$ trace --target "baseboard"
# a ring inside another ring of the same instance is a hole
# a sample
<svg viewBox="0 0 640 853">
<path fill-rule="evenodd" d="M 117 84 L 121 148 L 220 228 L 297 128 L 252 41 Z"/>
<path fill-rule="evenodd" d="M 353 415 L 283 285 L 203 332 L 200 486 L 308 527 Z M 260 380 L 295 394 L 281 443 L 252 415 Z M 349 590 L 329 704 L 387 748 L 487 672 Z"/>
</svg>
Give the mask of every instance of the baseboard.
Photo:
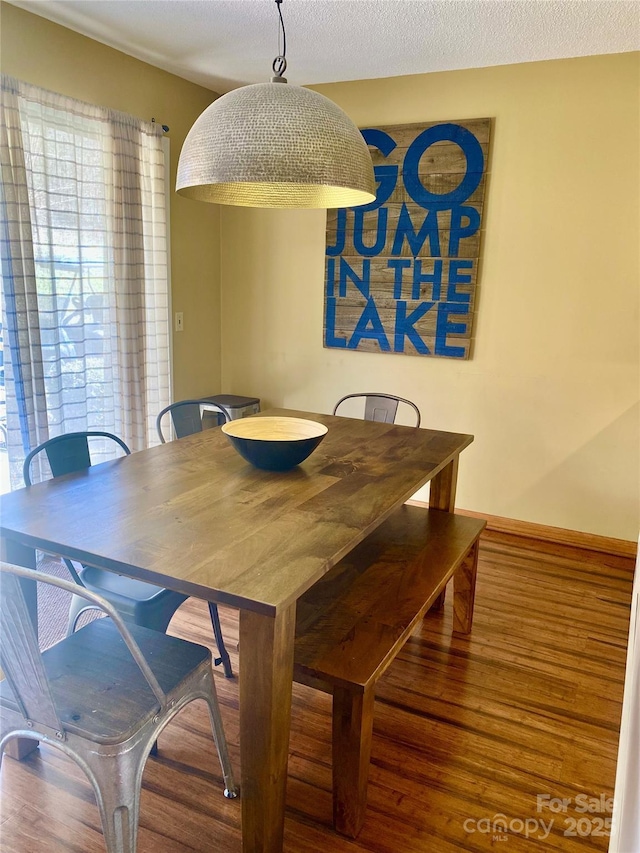
<svg viewBox="0 0 640 853">
<path fill-rule="evenodd" d="M 620 539 L 560 528 L 480 513 L 456 508 L 456 513 L 477 518 L 484 518 L 487 522 L 487 530 L 515 535 L 556 544 L 568 545 L 602 553 L 625 557 L 636 558 L 638 549 L 637 541 Z M 410 504 L 427 507 L 428 503 L 423 501 L 409 500 Z"/>
</svg>

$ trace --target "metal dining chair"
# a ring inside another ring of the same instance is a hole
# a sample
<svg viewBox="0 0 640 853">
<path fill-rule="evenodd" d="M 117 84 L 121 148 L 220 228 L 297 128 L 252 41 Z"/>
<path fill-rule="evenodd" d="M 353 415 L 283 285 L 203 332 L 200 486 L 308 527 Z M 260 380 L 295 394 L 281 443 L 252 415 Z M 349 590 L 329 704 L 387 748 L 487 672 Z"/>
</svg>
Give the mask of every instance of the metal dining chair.
<svg viewBox="0 0 640 853">
<path fill-rule="evenodd" d="M 333 412 L 336 416 L 338 408 L 346 401 L 352 399 L 363 398 L 365 403 L 364 420 L 394 423 L 396 418 L 399 403 L 405 404 L 413 410 L 416 421 L 415 426 L 420 427 L 421 417 L 419 409 L 413 402 L 397 396 L 381 393 L 358 393 L 344 396 L 335 405 Z"/>
<path fill-rule="evenodd" d="M 1 596 L 0 607 L 0 662 L 5 678 L 0 683 L 0 763 L 8 741 L 16 737 L 38 740 L 62 751 L 84 770 L 94 788 L 108 853 L 135 853 L 139 815 L 142 775 L 151 747 L 168 722 L 191 701 L 201 698 L 206 702 L 223 775 L 226 797 L 237 797 L 211 666 L 211 652 L 205 647 L 125 622 L 114 607 L 104 598 L 69 581 L 32 570 L 0 563 Z M 35 630 L 30 618 L 21 585 L 25 580 L 37 581 L 80 595 L 111 618 L 95 620 L 42 653 L 39 649 Z"/>
<path fill-rule="evenodd" d="M 185 399 L 171 404 L 164 408 L 158 415 L 156 419 L 156 427 L 159 438 L 162 443 L 167 443 L 162 430 L 162 421 L 165 414 L 170 414 L 171 420 L 176 437 L 181 438 L 202 431 L 206 428 L 218 426 L 229 420 L 227 412 L 217 404 L 196 399 Z"/>
<path fill-rule="evenodd" d="M 76 583 L 95 593 L 104 596 L 118 611 L 126 621 L 154 630 L 165 632 L 175 612 L 189 596 L 168 589 L 87 565 L 76 566 L 70 559 L 63 558 L 66 566 Z M 89 443 L 100 440 L 116 443 L 126 455 L 130 454 L 129 448 L 119 437 L 107 432 L 97 431 L 89 431 L 62 434 L 46 441 L 28 453 L 23 466 L 23 475 L 26 486 L 31 486 L 31 466 L 40 453 L 45 453 L 53 478 L 90 467 L 92 463 Z M 219 655 L 215 660 L 216 665 L 222 664 L 227 678 L 233 676 L 230 658 L 223 639 L 217 606 L 209 602 L 210 615 Z M 82 596 L 78 594 L 73 596 L 70 606 L 67 629 L 67 637 L 73 633 L 81 614 L 94 607 Z"/>
<path fill-rule="evenodd" d="M 175 434 L 178 439 L 200 432 L 207 428 L 218 426 L 230 420 L 227 412 L 219 405 L 211 402 L 195 399 L 185 399 L 171 404 L 162 409 L 156 419 L 156 428 L 160 440 L 163 444 L 167 442 L 162 430 L 162 422 L 165 415 L 169 414 Z M 233 674 L 230 658 L 225 645 L 221 627 L 217 605 L 212 602 L 208 602 L 209 610 L 220 658 L 216 659 L 216 664 L 222 662 L 226 678 L 232 678 Z"/>
</svg>

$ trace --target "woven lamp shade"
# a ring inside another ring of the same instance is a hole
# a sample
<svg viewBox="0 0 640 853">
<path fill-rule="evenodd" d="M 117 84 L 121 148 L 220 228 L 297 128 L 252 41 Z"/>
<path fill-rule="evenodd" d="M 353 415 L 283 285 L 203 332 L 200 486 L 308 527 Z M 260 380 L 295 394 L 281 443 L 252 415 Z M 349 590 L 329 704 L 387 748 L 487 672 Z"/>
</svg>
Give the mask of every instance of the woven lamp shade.
<svg viewBox="0 0 640 853">
<path fill-rule="evenodd" d="M 371 157 L 362 135 L 346 114 L 330 100 L 316 92 L 281 82 L 272 82 L 245 86 L 225 94 L 208 107 L 195 122 L 185 140 L 178 165 L 177 190 L 181 195 L 203 201 L 240 206 L 286 208 L 324 208 L 347 207 L 370 203 L 375 199 L 375 183 Z"/>
</svg>

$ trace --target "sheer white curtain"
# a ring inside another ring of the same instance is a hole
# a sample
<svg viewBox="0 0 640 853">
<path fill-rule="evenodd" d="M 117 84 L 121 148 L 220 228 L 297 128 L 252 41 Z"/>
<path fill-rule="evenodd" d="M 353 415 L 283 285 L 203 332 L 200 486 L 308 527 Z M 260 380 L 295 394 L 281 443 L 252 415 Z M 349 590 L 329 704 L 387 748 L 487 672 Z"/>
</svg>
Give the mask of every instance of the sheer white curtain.
<svg viewBox="0 0 640 853">
<path fill-rule="evenodd" d="M 155 415 L 170 401 L 169 305 L 166 234 L 165 167 L 161 127 L 118 112 L 77 101 L 1 75 L 0 160 L 2 190 L 0 195 L 3 290 L 3 323 L 7 401 L 8 446 L 14 484 L 22 481 L 18 471 L 28 449 L 59 433 L 97 429 L 116 433 L 135 451 L 156 442 Z"/>
</svg>

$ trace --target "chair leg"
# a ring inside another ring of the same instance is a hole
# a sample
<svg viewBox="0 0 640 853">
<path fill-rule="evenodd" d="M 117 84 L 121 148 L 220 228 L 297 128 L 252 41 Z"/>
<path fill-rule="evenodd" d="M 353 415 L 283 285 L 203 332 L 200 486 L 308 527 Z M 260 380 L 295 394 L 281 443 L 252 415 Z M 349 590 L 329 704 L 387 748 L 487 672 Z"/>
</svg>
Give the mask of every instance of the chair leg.
<svg viewBox="0 0 640 853">
<path fill-rule="evenodd" d="M 222 663 L 224 669 L 225 677 L 232 678 L 233 674 L 230 658 L 224 642 L 220 622 L 217 605 L 210 601 L 208 604 L 214 634 L 220 657 L 213 660 L 216 666 Z"/>
<path fill-rule="evenodd" d="M 79 596 L 73 595 L 69 611 L 66 636 L 71 636 L 74 632 L 79 618 L 82 613 L 88 610 L 96 610 L 100 611 L 100 608 L 89 605 L 86 600 Z"/>
<path fill-rule="evenodd" d="M 225 787 L 224 792 L 224 796 L 230 799 L 235 799 L 238 795 L 238 788 L 235 782 L 233 771 L 228 751 L 227 743 L 222 722 L 213 675 L 210 673 L 210 696 L 206 698 L 211 722 L 212 731 L 222 770 Z"/>
<path fill-rule="evenodd" d="M 88 759 L 91 776 L 101 817 L 103 832 L 107 853 L 135 853 L 136 849 L 139 817 L 141 780 L 144 754 L 139 745 L 135 748 L 117 756 L 101 756 L 95 753 L 90 757 L 85 754 L 83 758 Z"/>
</svg>

